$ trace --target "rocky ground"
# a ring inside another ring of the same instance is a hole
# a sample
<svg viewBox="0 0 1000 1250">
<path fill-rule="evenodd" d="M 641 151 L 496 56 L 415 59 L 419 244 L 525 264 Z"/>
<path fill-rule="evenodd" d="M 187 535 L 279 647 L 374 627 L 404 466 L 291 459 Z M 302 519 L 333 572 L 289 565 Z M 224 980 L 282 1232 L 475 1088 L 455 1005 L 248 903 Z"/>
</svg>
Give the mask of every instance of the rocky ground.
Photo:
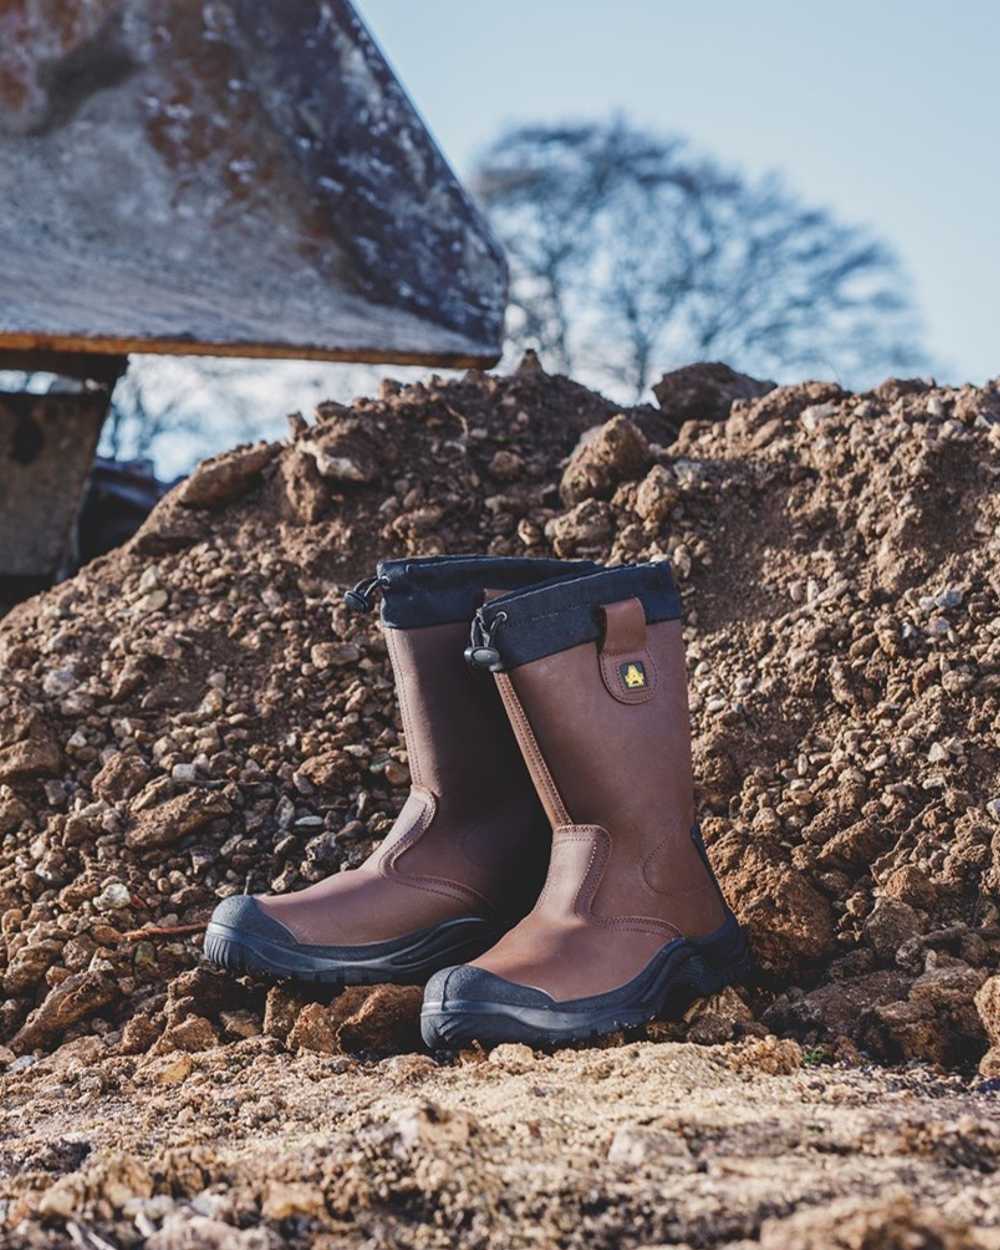
<svg viewBox="0 0 1000 1250">
<path fill-rule="evenodd" d="M 440 1064 L 416 1052 L 365 1062 L 302 1050 L 290 1055 L 273 1037 L 254 1038 L 193 1053 L 121 1058 L 106 1041 L 88 1036 L 6 1082 L 0 1120 L 0 1163 L 7 1230 L 0 1247 L 144 1247 L 148 1250 L 276 1250 L 283 1246 L 346 1250 L 563 1247 L 591 1250 L 663 1246 L 779 1250 L 996 1250 L 1000 1245 L 1000 1093 L 929 1072 L 814 1066 L 794 1040 L 754 1040 L 712 1047 L 650 1042 L 544 1056 L 514 1044 Z"/>
<path fill-rule="evenodd" d="M 622 411 L 566 379 L 546 377 L 529 356 L 514 375 L 385 387 L 380 397 L 291 419 L 287 443 L 246 447 L 206 463 L 166 498 L 131 544 L 0 620 L 0 1088 L 0 1224 L 16 1244 L 219 1245 L 321 1244 L 424 1245 L 617 1244 L 950 1246 L 997 1244 L 961 1225 L 998 1226 L 991 1122 L 1000 1060 L 1000 387 L 950 389 L 895 379 L 862 396 L 823 382 L 777 388 L 707 365 L 666 375 L 653 405 Z M 759 982 L 602 1051 L 436 1063 L 418 1051 L 414 992 L 379 989 L 316 1002 L 197 968 L 201 925 L 219 897 L 243 890 L 289 890 L 360 861 L 393 820 L 409 781 L 384 647 L 375 619 L 349 615 L 340 596 L 381 554 L 475 551 L 671 560 L 685 597 L 697 774 L 706 840 L 725 889 L 753 938 Z M 789 1213 L 848 1194 L 877 1202 L 832 1216 Z M 299 1186 L 308 1210 L 267 1205 L 271 1185 Z M 881 1187 L 897 1186 L 934 1213 L 924 1215 Z M 760 1075 L 775 1054 L 792 1075 Z M 231 1228 L 192 1232 L 199 1218 Z"/>
</svg>

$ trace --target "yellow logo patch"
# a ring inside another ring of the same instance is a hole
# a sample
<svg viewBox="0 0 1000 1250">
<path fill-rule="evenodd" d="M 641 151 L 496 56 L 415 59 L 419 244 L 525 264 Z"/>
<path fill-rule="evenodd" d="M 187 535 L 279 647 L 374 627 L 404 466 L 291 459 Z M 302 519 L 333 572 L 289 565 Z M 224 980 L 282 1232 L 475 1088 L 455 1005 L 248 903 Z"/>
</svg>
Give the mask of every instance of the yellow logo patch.
<svg viewBox="0 0 1000 1250">
<path fill-rule="evenodd" d="M 619 666 L 619 670 L 623 683 L 627 689 L 633 690 L 646 688 L 647 680 L 644 664 L 640 661 L 631 661 Z"/>
</svg>

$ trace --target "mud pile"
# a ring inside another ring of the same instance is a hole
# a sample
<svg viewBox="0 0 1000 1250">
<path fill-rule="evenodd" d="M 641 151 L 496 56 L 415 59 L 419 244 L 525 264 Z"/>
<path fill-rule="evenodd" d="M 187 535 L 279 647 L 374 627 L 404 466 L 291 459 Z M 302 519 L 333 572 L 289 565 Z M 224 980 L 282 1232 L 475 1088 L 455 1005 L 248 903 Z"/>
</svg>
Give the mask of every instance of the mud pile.
<svg viewBox="0 0 1000 1250">
<path fill-rule="evenodd" d="M 406 1002 L 381 990 L 384 1013 L 360 998 L 334 1011 L 192 969 L 202 923 L 218 898 L 242 890 L 290 890 L 360 861 L 393 820 L 409 780 L 384 645 L 375 620 L 349 614 L 340 597 L 383 554 L 465 552 L 596 557 L 614 562 L 670 558 L 685 598 L 697 774 L 706 839 L 730 900 L 752 935 L 763 978 L 745 1001 L 732 994 L 661 1030 L 714 1041 L 770 1029 L 842 1057 L 919 1058 L 999 1069 L 1000 1000 L 1000 753 L 1000 387 L 941 389 L 916 381 L 890 381 L 862 396 L 820 382 L 776 389 L 712 365 L 677 371 L 656 388 L 660 406 L 623 411 L 569 380 L 545 376 L 529 356 L 515 374 L 383 388 L 380 398 L 320 408 L 312 425 L 294 416 L 288 443 L 247 447 L 207 462 L 164 500 L 132 543 L 0 621 L 0 976 L 0 1042 L 14 1058 L 96 1031 L 130 1051 L 198 1048 L 264 1031 L 321 1050 L 411 1046 Z"/>
</svg>

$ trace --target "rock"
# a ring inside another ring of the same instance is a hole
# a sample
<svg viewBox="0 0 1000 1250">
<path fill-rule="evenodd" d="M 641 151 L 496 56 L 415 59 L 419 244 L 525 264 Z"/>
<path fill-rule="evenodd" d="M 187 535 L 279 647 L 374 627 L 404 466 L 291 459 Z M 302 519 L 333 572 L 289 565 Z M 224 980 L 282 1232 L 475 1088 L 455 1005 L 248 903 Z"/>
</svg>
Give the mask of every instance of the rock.
<svg viewBox="0 0 1000 1250">
<path fill-rule="evenodd" d="M 658 403 L 665 414 L 680 425 L 689 420 L 714 422 L 726 420 L 735 399 L 752 400 L 761 397 L 777 387 L 775 382 L 758 380 L 737 372 L 722 362 L 708 362 L 688 365 L 662 375 L 660 382 L 651 387 Z"/>
<path fill-rule="evenodd" d="M 757 1073 L 768 1075 L 787 1075 L 796 1072 L 802 1065 L 802 1050 L 798 1043 L 791 1039 L 779 1039 L 773 1036 L 761 1038 L 751 1038 L 746 1040 L 731 1053 L 728 1060 L 729 1067 L 738 1072 Z"/>
<path fill-rule="evenodd" d="M 874 1007 L 863 1018 L 860 1028 L 860 1043 L 880 1058 L 892 1062 L 918 1060 L 935 1063 L 944 1063 L 948 1052 L 948 1042 L 937 1025 L 933 1012 L 927 1005 L 908 1001 L 900 1001 Z"/>
<path fill-rule="evenodd" d="M 156 1021 L 146 1014 L 137 1014 L 127 1021 L 122 1030 L 122 1035 L 119 1047 L 120 1053 L 126 1055 L 136 1055 L 146 1053 L 159 1038 L 161 1030 Z"/>
<path fill-rule="evenodd" d="M 301 1008 L 293 1026 L 287 1035 L 286 1044 L 290 1050 L 307 1050 L 325 1054 L 333 1054 L 339 1049 L 337 1036 L 332 1025 L 328 1008 L 320 1003 L 309 1003 Z"/>
<path fill-rule="evenodd" d="M 209 1049 L 218 1044 L 218 1036 L 215 1028 L 209 1020 L 202 1016 L 191 1015 L 166 1030 L 161 1039 L 163 1049 L 180 1050 L 193 1053 Z"/>
<path fill-rule="evenodd" d="M 588 499 L 575 506 L 567 513 L 550 521 L 546 526 L 546 536 L 552 540 L 554 549 L 561 558 L 581 552 L 594 551 L 610 538 L 613 530 L 613 520 L 611 510 L 607 504 L 596 500 Z"/>
<path fill-rule="evenodd" d="M 31 809 L 23 802 L 7 787 L 0 787 L 0 839 L 16 831 L 30 819 Z"/>
<path fill-rule="evenodd" d="M 94 907 L 101 911 L 111 911 L 121 909 L 129 906 L 132 900 L 130 889 L 119 881 L 112 880 L 105 883 L 101 892 L 93 901 Z"/>
<path fill-rule="evenodd" d="M 142 596 L 134 603 L 134 610 L 137 614 L 145 616 L 162 610 L 169 604 L 169 595 L 163 588 L 156 588 Z"/>
<path fill-rule="evenodd" d="M 654 465 L 649 471 L 638 487 L 635 502 L 635 512 L 644 521 L 653 526 L 659 526 L 669 515 L 680 500 L 680 491 L 673 475 L 661 465 Z"/>
<path fill-rule="evenodd" d="M 63 758 L 59 747 L 47 737 L 32 737 L 0 749 L 0 783 L 23 781 L 39 777 L 58 775 L 62 771 Z"/>
<path fill-rule="evenodd" d="M 248 1010 L 233 1010 L 231 1011 L 222 1011 L 219 1018 L 227 1036 L 243 1040 L 261 1035 L 261 1025 L 256 1015 Z"/>
<path fill-rule="evenodd" d="M 316 432 L 312 438 L 300 440 L 297 445 L 299 452 L 312 458 L 320 476 L 326 480 L 348 484 L 368 484 L 377 481 L 380 471 L 379 447 L 364 422 L 352 417 L 337 416 L 315 428 Z"/>
<path fill-rule="evenodd" d="M 637 479 L 649 465 L 651 454 L 645 436 L 627 417 L 619 415 L 602 426 L 588 432 L 581 438 L 562 475 L 559 493 L 565 506 L 571 507 L 586 500 L 608 499 L 620 482 Z"/>
<path fill-rule="evenodd" d="M 984 1054 L 978 1065 L 978 1072 L 987 1079 L 1000 1078 L 1000 1046 L 994 1046 Z"/>
<path fill-rule="evenodd" d="M 263 1031 L 265 1035 L 275 1037 L 283 1041 L 288 1037 L 296 1022 L 298 1015 L 302 1008 L 302 1000 L 290 989 L 282 985 L 275 985 L 270 988 L 267 994 L 263 1022 Z"/>
<path fill-rule="evenodd" d="M 1000 1047 L 1000 974 L 985 980 L 975 993 L 974 1002 L 983 1028 L 993 1047 Z"/>
<path fill-rule="evenodd" d="M 959 964 L 930 969 L 915 980 L 910 993 L 910 1001 L 919 1005 L 926 1005 L 934 1014 L 942 1033 L 953 1035 L 956 1042 L 968 1041 L 975 1044 L 984 1040 L 984 1027 L 977 1006 L 977 995 L 987 978 L 986 971 Z"/>
<path fill-rule="evenodd" d="M 40 941 L 20 948 L 10 960 L 2 981 L 4 992 L 12 996 L 19 996 L 24 994 L 43 979 L 50 966 L 59 961 L 62 949 L 61 943 L 51 941 Z"/>
<path fill-rule="evenodd" d="M 894 963 L 897 951 L 904 942 L 920 934 L 923 927 L 919 916 L 909 904 L 893 897 L 879 900 L 865 921 L 864 930 L 866 939 L 884 963 Z"/>
<path fill-rule="evenodd" d="M 724 891 L 733 904 L 737 917 L 747 928 L 755 957 L 765 971 L 785 972 L 821 960 L 832 948 L 835 935 L 833 913 L 829 901 L 812 886 L 805 875 L 786 863 L 778 852 L 761 842 L 745 843 L 742 839 L 732 836 L 721 839 L 712 848 L 712 857 Z"/>
<path fill-rule="evenodd" d="M 423 997 L 421 986 L 381 985 L 370 992 L 356 1011 L 341 1024 L 338 1030 L 338 1040 L 342 1049 L 348 1053 L 369 1052 L 380 1053 L 391 1052 L 395 1053 L 421 1049 L 420 1019 Z"/>
<path fill-rule="evenodd" d="M 879 970 L 861 976 L 834 981 L 809 992 L 803 1000 L 808 1016 L 803 1022 L 804 1029 L 819 1027 L 830 1036 L 855 1036 L 865 1012 L 872 1007 L 881 1006 L 904 999 L 908 994 L 913 979 L 895 970 Z M 769 1013 L 764 1022 L 772 1023 Z"/>
<path fill-rule="evenodd" d="M 188 835 L 196 832 L 214 820 L 229 813 L 231 805 L 221 793 L 195 790 L 185 793 L 140 813 L 136 825 L 126 833 L 125 844 L 134 849 L 156 848 L 169 845 Z"/>
<path fill-rule="evenodd" d="M 626 1125 L 616 1130 L 608 1149 L 607 1156 L 609 1164 L 630 1168 L 639 1168 L 650 1162 L 661 1162 L 666 1160 L 682 1162 L 690 1162 L 690 1152 L 685 1140 L 679 1133 L 667 1132 L 640 1125 Z"/>
<path fill-rule="evenodd" d="M 310 660 L 316 668 L 323 669 L 345 665 L 356 664 L 361 657 L 361 652 L 357 644 L 350 642 L 322 642 L 313 645 L 310 650 Z"/>
<path fill-rule="evenodd" d="M 522 1043 L 501 1043 L 492 1049 L 489 1055 L 489 1063 L 507 1072 L 514 1073 L 523 1073 L 536 1066 L 536 1058 L 530 1047 Z"/>
<path fill-rule="evenodd" d="M 726 987 L 718 993 L 709 997 L 696 1000 L 685 1013 L 683 1018 L 687 1028 L 687 1041 L 703 1045 L 716 1045 L 730 1040 L 735 1036 L 740 1025 L 752 1023 L 754 1018 L 750 1009 L 733 987 Z"/>
<path fill-rule="evenodd" d="M 88 1162 L 82 1170 L 61 1177 L 38 1199 L 36 1209 L 39 1216 L 46 1219 L 79 1219 L 92 1216 L 95 1205 L 120 1211 L 131 1199 L 151 1197 L 154 1189 L 153 1179 L 148 1169 L 133 1154 L 114 1153 L 99 1155 Z"/>
<path fill-rule="evenodd" d="M 473 1117 L 465 1111 L 442 1108 L 431 1102 L 423 1102 L 411 1108 L 407 1108 L 397 1113 L 389 1122 L 389 1126 L 405 1149 L 427 1148 L 450 1149 L 466 1145 L 478 1127 Z"/>
<path fill-rule="evenodd" d="M 180 488 L 179 497 L 181 503 L 192 508 L 217 508 L 243 495 L 258 483 L 262 471 L 275 457 L 279 449 L 277 444 L 258 443 L 253 445 L 240 447 L 202 462 Z"/>
<path fill-rule="evenodd" d="M 193 1071 L 193 1062 L 188 1053 L 182 1052 L 176 1058 L 172 1057 L 158 1060 L 143 1070 L 147 1078 L 153 1083 L 161 1086 L 172 1087 L 183 1083 Z"/>
<path fill-rule="evenodd" d="M 23 1054 L 63 1034 L 70 1026 L 94 1013 L 117 999 L 121 992 L 119 986 L 102 971 L 87 971 L 71 974 L 49 992 L 41 1004 L 32 1011 L 27 1020 L 9 1044 L 17 1054 Z"/>
</svg>

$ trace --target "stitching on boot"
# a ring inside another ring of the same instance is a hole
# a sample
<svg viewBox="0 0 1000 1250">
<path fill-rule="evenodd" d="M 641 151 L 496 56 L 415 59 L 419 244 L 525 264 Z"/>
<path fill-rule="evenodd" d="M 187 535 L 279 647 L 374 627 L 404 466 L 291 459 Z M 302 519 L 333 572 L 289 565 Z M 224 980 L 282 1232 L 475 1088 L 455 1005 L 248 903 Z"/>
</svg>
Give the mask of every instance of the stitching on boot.
<svg viewBox="0 0 1000 1250">
<path fill-rule="evenodd" d="M 540 797 L 553 826 L 570 826 L 571 818 L 543 757 L 532 729 L 508 674 L 496 673 L 496 682 L 515 734 L 525 756 L 529 771 L 541 792 Z"/>
<path fill-rule="evenodd" d="M 412 783 L 417 786 L 421 786 L 422 782 L 419 756 L 413 749 L 417 737 L 413 730 L 412 717 L 406 692 L 406 683 L 402 677 L 403 666 L 400 656 L 395 630 L 386 626 L 383 631 L 386 637 L 391 666 L 397 677 L 396 685 L 405 741 L 407 745 L 408 757 Z"/>
<path fill-rule="evenodd" d="M 610 861 L 612 840 L 607 830 L 600 826 L 592 825 L 568 825 L 553 830 L 554 839 L 558 834 L 560 840 L 577 841 L 592 840 L 594 845 L 588 867 L 577 893 L 574 909 L 589 922 L 606 929 L 618 932 L 635 932 L 681 938 L 681 932 L 672 924 L 654 917 L 637 916 L 603 917 L 596 914 L 591 908 L 604 873 Z"/>
<path fill-rule="evenodd" d="M 432 792 L 421 788 L 426 797 L 425 805 L 418 818 L 397 843 L 386 850 L 379 862 L 379 871 L 382 876 L 417 889 L 461 902 L 468 905 L 482 904 L 488 912 L 493 912 L 493 906 L 486 898 L 470 887 L 446 878 L 406 873 L 398 862 L 405 852 L 415 846 L 434 818 L 437 808 L 436 799 Z"/>
</svg>

